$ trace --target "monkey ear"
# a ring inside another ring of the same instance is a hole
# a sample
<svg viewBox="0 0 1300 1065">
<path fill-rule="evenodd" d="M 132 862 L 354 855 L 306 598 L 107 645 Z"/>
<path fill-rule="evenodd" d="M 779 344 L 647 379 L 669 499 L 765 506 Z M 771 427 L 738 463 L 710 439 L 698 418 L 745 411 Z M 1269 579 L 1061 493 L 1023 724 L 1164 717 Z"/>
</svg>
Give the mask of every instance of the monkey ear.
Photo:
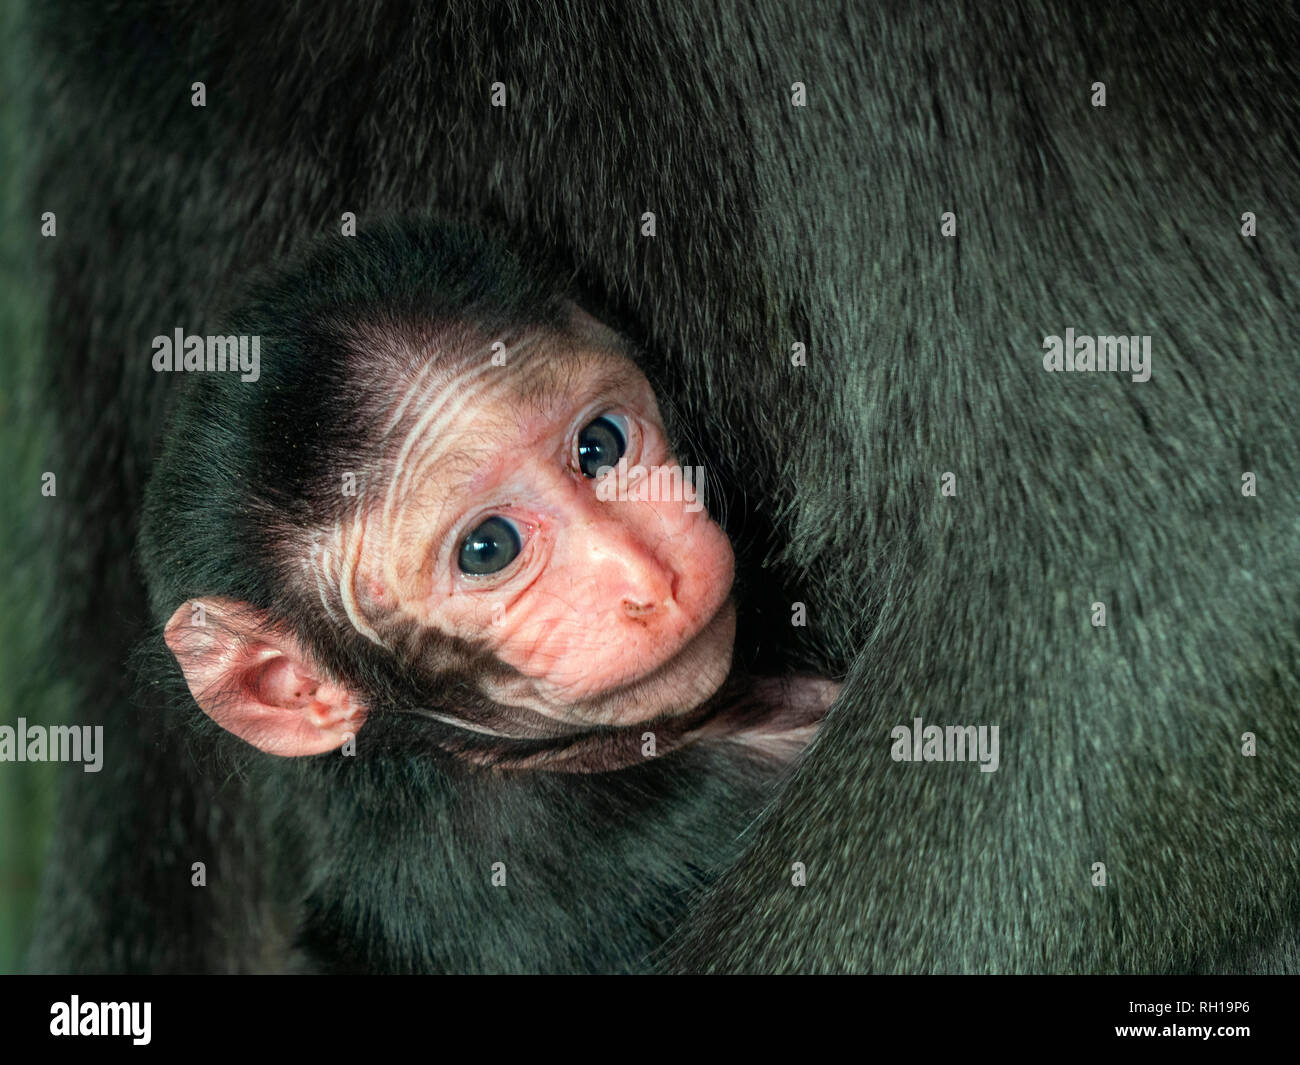
<svg viewBox="0 0 1300 1065">
<path fill-rule="evenodd" d="M 347 687 L 330 680 L 293 636 L 271 626 L 266 614 L 250 605 L 225 598 L 207 597 L 183 603 L 165 625 L 164 640 L 179 664 L 190 691 L 199 707 L 223 728 L 268 753 L 289 757 L 317 754 L 339 748 L 363 723 L 366 710 Z"/>
</svg>

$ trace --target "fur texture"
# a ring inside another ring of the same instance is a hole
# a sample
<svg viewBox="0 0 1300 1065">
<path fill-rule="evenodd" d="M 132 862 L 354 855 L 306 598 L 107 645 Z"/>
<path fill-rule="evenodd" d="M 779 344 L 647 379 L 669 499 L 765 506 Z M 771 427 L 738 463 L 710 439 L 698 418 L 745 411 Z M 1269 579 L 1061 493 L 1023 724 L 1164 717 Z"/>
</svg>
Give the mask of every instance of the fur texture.
<svg viewBox="0 0 1300 1065">
<path fill-rule="evenodd" d="M 571 3 L 549 14 L 516 5 L 490 15 L 476 3 L 291 6 L 63 2 L 36 6 L 35 42 L 48 65 L 35 120 L 44 137 L 40 200 L 60 210 L 60 238 L 51 245 L 50 399 L 64 427 L 62 652 L 84 694 L 86 719 L 108 722 L 108 769 L 96 779 L 69 772 L 34 962 L 40 968 L 171 970 L 256 967 L 258 915 L 237 883 L 198 897 L 180 871 L 204 854 L 236 877 L 256 877 L 241 785 L 216 779 L 206 752 L 189 761 L 132 696 L 121 666 L 147 615 L 131 558 L 135 517 L 169 386 L 149 370 L 149 338 L 177 325 L 201 334 L 245 272 L 337 227 L 344 210 L 366 219 L 431 210 L 502 226 L 518 242 L 555 254 L 638 326 L 734 499 L 765 583 L 751 622 L 826 673 L 853 668 L 841 702 L 780 802 L 672 943 L 669 968 L 765 971 L 1195 971 L 1292 965 L 1300 850 L 1299 415 L 1295 375 L 1300 31 L 1276 5 L 1145 3 L 1114 11 L 1065 3 L 858 4 L 846 11 L 766 3 Z M 1002 726 L 1002 769 L 892 762 L 889 729 L 914 719 Z M 1043 373 L 1042 338 L 1065 330 L 1153 335 L 1153 378 Z M 394 967 L 465 963 L 414 944 Z M 788 628 L 794 588 L 808 607 L 809 628 Z M 190 107 L 189 84 L 207 83 L 207 108 Z M 1093 601 L 1108 605 L 1107 628 L 1088 624 Z M 1241 496 L 1242 472 L 1258 474 L 1259 497 Z M 506 84 L 507 108 L 488 106 L 492 82 Z M 1258 237 L 1239 235 L 1242 212 L 1258 215 Z M 807 863 L 808 887 L 790 886 L 792 862 Z M 1246 731 L 1260 737 L 1257 758 L 1238 753 Z M 940 236 L 942 212 L 956 212 L 957 237 Z M 808 107 L 790 106 L 793 81 L 807 85 Z M 657 236 L 640 236 L 642 212 L 656 213 Z M 791 366 L 793 343 L 808 345 L 808 366 Z M 957 496 L 939 494 L 944 472 L 956 473 Z M 1108 106 L 1088 104 L 1100 79 Z M 1110 885 L 1089 883 L 1100 860 Z"/>
</svg>

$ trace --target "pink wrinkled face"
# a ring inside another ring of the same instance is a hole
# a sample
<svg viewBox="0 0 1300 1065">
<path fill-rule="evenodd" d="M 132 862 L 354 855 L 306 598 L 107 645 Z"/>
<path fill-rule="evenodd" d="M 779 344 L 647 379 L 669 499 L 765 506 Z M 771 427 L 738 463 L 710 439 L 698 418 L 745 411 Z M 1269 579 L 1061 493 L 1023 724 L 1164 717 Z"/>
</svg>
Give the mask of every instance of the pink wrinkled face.
<svg viewBox="0 0 1300 1065">
<path fill-rule="evenodd" d="M 695 708 L 719 689 L 730 669 L 736 618 L 729 595 L 734 575 L 733 549 L 702 505 L 703 486 L 669 474 L 676 466 L 650 385 L 629 358 L 601 348 L 579 345 L 563 351 L 523 349 L 496 364 L 487 348 L 427 362 L 375 422 L 386 452 L 385 473 L 367 485 L 354 522 L 341 524 L 321 543 L 314 567 L 324 597 L 342 607 L 343 621 L 377 643 L 393 617 L 473 643 L 491 652 L 518 675 L 483 682 L 489 698 L 569 723 L 624 725 Z M 630 475 L 619 478 L 597 473 L 621 462 Z"/>
</svg>

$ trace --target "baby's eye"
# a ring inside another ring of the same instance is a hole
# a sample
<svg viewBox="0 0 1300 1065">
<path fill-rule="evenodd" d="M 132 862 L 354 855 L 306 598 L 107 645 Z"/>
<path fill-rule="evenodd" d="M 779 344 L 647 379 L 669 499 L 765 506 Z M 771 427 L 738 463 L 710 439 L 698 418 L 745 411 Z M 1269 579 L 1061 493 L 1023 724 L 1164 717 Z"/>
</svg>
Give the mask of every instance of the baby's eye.
<svg viewBox="0 0 1300 1065">
<path fill-rule="evenodd" d="M 492 516 L 485 520 L 466 536 L 459 551 L 458 564 L 461 571 L 468 575 L 486 575 L 500 572 L 519 555 L 522 549 L 522 537 L 518 527 L 512 520 L 499 516 Z"/>
<path fill-rule="evenodd" d="M 579 432 L 577 442 L 578 466 L 584 476 L 594 479 L 601 467 L 614 467 L 627 451 L 627 427 L 625 419 L 618 415 L 607 414 L 596 418 Z"/>
</svg>

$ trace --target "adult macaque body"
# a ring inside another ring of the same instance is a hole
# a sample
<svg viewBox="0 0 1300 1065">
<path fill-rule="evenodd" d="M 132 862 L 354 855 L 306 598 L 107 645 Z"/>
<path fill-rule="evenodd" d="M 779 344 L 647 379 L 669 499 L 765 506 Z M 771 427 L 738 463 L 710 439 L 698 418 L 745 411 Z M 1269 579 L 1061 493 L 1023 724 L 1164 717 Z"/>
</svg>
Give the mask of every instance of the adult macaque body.
<svg viewBox="0 0 1300 1065">
<path fill-rule="evenodd" d="M 628 467 L 664 476 L 678 462 L 654 393 L 622 338 L 583 312 L 539 272 L 468 229 L 407 224 L 328 248 L 261 288 L 236 325 L 262 340 L 262 378 L 251 384 L 225 374 L 198 377 L 182 400 L 148 494 L 141 549 L 156 614 L 192 697 L 213 722 L 261 750 L 284 757 L 344 753 L 292 767 L 262 761 L 268 802 L 331 852 L 287 874 L 305 886 L 288 932 L 323 968 L 474 968 L 475 942 L 427 910 L 467 905 L 475 890 L 440 891 L 413 870 L 411 892 L 425 900 L 366 943 L 325 947 L 354 884 L 312 888 L 313 878 L 357 848 L 359 866 L 394 866 L 410 859 L 410 847 L 461 846 L 483 885 L 514 856 L 535 889 L 509 911 L 536 926 L 520 940 L 518 968 L 633 968 L 655 942 L 658 925 L 721 862 L 788 760 L 807 742 L 838 687 L 809 677 L 755 679 L 734 664 L 733 548 L 694 492 L 653 490 L 639 478 L 626 490 Z M 652 917 L 596 946 L 566 941 L 539 900 L 568 897 L 585 875 L 596 875 L 607 898 L 574 906 L 644 908 Z M 414 820 L 386 809 L 378 821 L 404 838 L 387 848 L 364 829 L 366 800 L 412 806 Z M 389 904 L 361 890 L 354 904 L 370 918 Z M 643 860 L 655 865 L 658 887 L 634 882 Z M 535 841 L 540 849 L 521 859 L 506 839 Z M 393 954 L 394 942 L 427 940 L 428 950 Z M 474 916 L 490 922 L 500 900 L 479 901 Z M 329 935 L 302 931 L 328 913 Z M 572 826 L 575 806 L 596 803 Z M 621 476 L 625 499 L 606 491 Z"/>
<path fill-rule="evenodd" d="M 791 782 L 747 834 L 744 855 L 682 924 L 668 968 L 696 971 L 1061 972 L 1296 971 L 1300 828 L 1297 697 L 1297 330 L 1297 23 L 1288 5 L 1028 3 L 795 7 L 783 2 L 528 5 L 503 22 L 459 4 L 281 5 L 43 0 L 11 39 L 30 98 L 31 220 L 47 213 L 44 353 L 35 365 L 45 421 L 17 425 L 59 480 L 57 501 L 16 489 L 42 536 L 12 537 L 19 581 L 52 567 L 11 627 L 24 638 L 50 618 L 58 638 L 20 662 L 64 675 L 80 722 L 105 725 L 104 772 L 65 774 L 30 963 L 44 972 L 168 972 L 268 968 L 260 876 L 263 796 L 315 831 L 311 921 L 337 961 L 355 932 L 358 963 L 403 967 L 540 965 L 563 937 L 574 945 L 555 967 L 616 967 L 683 913 L 651 902 L 747 817 L 740 744 L 697 742 L 614 773 L 485 772 L 459 758 L 393 757 L 385 774 L 372 749 L 405 721 L 413 748 L 429 746 L 429 719 L 373 711 L 358 734 L 358 757 L 251 758 L 275 788 L 219 769 L 215 726 L 188 759 L 164 723 L 198 714 L 187 691 L 156 713 L 122 666 L 146 628 L 144 592 L 124 557 L 136 539 L 143 479 L 163 442 L 157 413 L 190 375 L 152 371 L 150 339 L 169 330 L 223 333 L 207 312 L 232 283 L 348 210 L 499 220 L 520 247 L 553 247 L 646 331 L 649 379 L 680 403 L 716 481 L 708 501 L 737 549 L 738 659 L 852 679 Z M 1000 724 L 1004 757 L 996 774 L 893 762 L 889 729 L 915 720 Z M 1043 372 L 1041 341 L 1070 326 L 1084 334 L 1154 333 L 1151 381 Z M 174 515 L 176 536 L 210 517 L 238 543 L 216 546 L 210 577 L 158 607 L 163 622 L 185 597 L 228 585 L 244 602 L 276 585 L 249 564 L 251 511 L 237 483 L 220 497 L 233 510 Z M 563 906 L 540 912 L 532 842 L 551 832 L 566 847 L 567 897 L 599 927 L 555 933 Z M 429 921 L 429 898 L 459 900 L 443 918 L 467 948 L 417 939 L 380 957 L 362 928 L 398 929 L 399 886 L 411 894 L 408 930 Z M 240 425 L 187 442 L 194 463 L 257 472 Z M 508 886 L 474 895 L 492 851 L 509 864 Z M 509 902 L 520 917 L 508 937 L 493 925 Z M 192 889 L 187 870 L 206 860 L 209 886 Z M 11 686 L 22 707 L 49 686 Z M 334 666 L 371 678 L 340 650 Z M 207 106 L 186 106 L 197 77 Z M 303 445 L 279 438 L 272 461 Z M 1088 623 L 1100 599 L 1109 627 Z"/>
</svg>

